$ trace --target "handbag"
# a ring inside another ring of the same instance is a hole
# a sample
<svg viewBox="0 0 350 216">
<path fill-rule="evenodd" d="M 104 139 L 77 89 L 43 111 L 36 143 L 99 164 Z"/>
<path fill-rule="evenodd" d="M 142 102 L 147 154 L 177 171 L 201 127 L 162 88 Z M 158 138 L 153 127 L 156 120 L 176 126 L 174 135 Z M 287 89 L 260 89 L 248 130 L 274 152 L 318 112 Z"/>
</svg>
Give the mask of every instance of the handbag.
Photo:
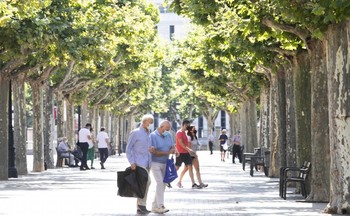
<svg viewBox="0 0 350 216">
<path fill-rule="evenodd" d="M 172 157 L 168 159 L 167 160 L 166 165 L 166 169 L 163 181 L 165 183 L 170 183 L 176 179 L 178 177 L 176 168 L 174 163 L 173 154 Z"/>
<path fill-rule="evenodd" d="M 223 143 L 223 149 L 226 151 L 228 149 L 228 145 L 226 141 L 224 145 Z"/>
</svg>

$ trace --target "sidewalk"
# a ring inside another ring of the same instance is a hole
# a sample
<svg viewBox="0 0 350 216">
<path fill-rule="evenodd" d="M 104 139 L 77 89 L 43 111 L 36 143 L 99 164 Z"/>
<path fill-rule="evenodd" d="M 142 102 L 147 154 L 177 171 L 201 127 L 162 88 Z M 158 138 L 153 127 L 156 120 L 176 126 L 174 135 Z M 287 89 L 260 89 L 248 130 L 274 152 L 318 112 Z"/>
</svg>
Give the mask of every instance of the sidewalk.
<svg viewBox="0 0 350 216">
<path fill-rule="evenodd" d="M 125 198 L 117 196 L 117 172 L 125 169 L 128 165 L 125 154 L 120 156 L 116 155 L 108 158 L 105 170 L 101 170 L 98 161 L 94 161 L 95 170 L 81 171 L 77 168 L 64 168 L 50 169 L 42 173 L 33 173 L 6 181 L 0 181 L 0 215 L 34 215 L 38 216 L 45 215 L 62 215 L 66 216 L 91 215 L 101 216 L 124 215 L 136 215 L 136 198 Z M 255 173 L 255 177 L 250 177 L 249 171 L 243 171 L 240 164 L 232 164 L 228 158 L 225 163 L 220 161 L 219 151 L 211 155 L 206 151 L 200 151 L 199 157 L 203 182 L 210 184 L 206 189 L 191 189 L 191 184 L 188 175 L 186 174 L 182 189 L 176 187 L 176 179 L 171 189 L 166 188 L 165 197 L 165 205 L 170 211 L 165 215 L 230 215 L 245 216 L 258 215 L 271 216 L 290 215 L 303 216 L 326 215 L 321 213 L 327 203 L 311 203 L 303 202 L 300 194 L 288 194 L 287 200 L 281 199 L 278 194 L 278 179 L 271 179 L 266 177 L 261 173 Z M 155 181 L 151 185 L 148 200 L 147 208 L 151 210 L 151 203 L 154 197 Z M 28 155 L 29 172 L 32 169 L 32 155 Z M 153 213 L 148 215 L 157 215 Z"/>
</svg>

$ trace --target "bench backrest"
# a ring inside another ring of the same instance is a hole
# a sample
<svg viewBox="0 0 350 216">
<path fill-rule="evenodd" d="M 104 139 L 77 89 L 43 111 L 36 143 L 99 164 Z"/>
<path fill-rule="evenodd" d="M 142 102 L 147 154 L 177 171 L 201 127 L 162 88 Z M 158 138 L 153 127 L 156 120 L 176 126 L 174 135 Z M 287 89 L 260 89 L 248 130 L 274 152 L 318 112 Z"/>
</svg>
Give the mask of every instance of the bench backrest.
<svg viewBox="0 0 350 216">
<path fill-rule="evenodd" d="M 300 178 L 306 180 L 311 168 L 311 162 L 304 162 L 303 166 L 300 168 L 299 177 Z"/>
</svg>

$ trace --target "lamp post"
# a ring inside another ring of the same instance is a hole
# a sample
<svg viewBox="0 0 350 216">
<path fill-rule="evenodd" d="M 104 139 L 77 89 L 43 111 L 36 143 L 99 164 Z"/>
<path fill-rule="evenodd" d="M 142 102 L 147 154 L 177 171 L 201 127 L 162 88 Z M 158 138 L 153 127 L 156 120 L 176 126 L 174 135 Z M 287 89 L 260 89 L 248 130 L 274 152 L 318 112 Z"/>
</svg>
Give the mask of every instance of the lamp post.
<svg viewBox="0 0 350 216">
<path fill-rule="evenodd" d="M 9 126 L 8 135 L 8 159 L 8 178 L 17 178 L 18 176 L 17 170 L 15 166 L 15 155 L 14 138 L 13 134 L 12 115 L 12 88 L 11 79 L 9 82 L 9 94 L 8 113 L 8 128 Z"/>
</svg>

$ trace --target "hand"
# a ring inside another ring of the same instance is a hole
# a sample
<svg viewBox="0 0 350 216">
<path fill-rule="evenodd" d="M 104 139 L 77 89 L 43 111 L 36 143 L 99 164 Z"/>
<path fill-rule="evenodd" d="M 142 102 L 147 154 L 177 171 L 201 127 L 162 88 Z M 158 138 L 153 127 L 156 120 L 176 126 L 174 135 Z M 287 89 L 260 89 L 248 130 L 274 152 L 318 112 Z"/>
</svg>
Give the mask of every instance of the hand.
<svg viewBox="0 0 350 216">
<path fill-rule="evenodd" d="M 155 153 L 156 151 L 155 147 L 154 146 L 150 146 L 152 147 L 149 147 L 149 152 L 151 153 Z"/>
</svg>

